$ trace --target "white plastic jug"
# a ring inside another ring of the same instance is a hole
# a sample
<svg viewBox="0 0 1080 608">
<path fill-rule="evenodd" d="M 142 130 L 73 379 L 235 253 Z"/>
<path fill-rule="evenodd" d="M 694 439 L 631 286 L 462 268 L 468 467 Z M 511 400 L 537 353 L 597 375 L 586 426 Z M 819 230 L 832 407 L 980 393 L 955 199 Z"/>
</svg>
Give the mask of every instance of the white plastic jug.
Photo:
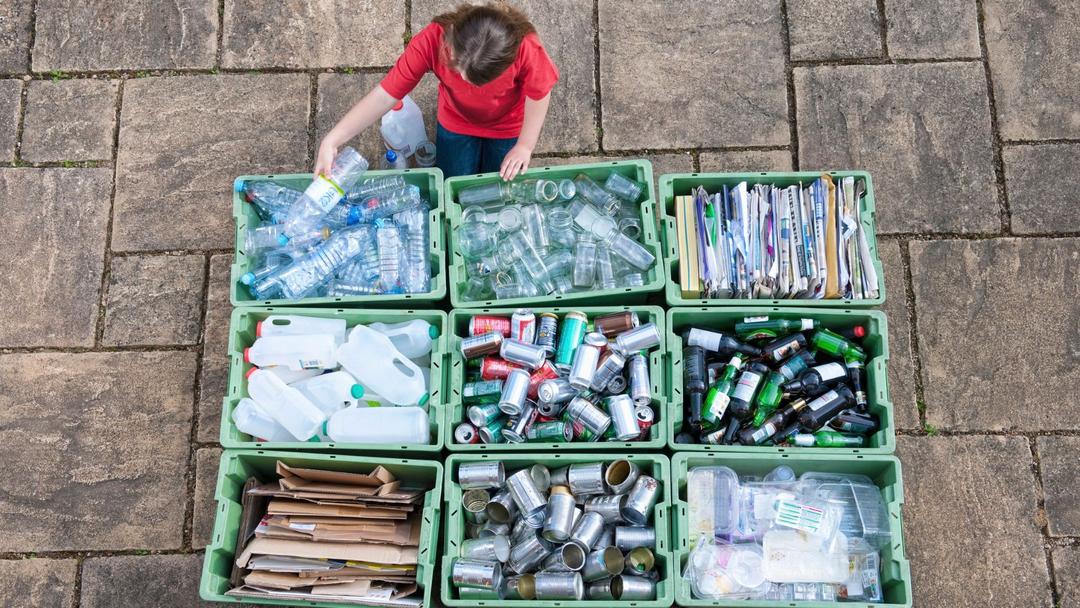
<svg viewBox="0 0 1080 608">
<path fill-rule="evenodd" d="M 428 417 L 421 407 L 360 407 L 340 410 L 331 416 L 326 425 L 325 432 L 334 442 L 429 444 L 430 440 Z"/>
<path fill-rule="evenodd" d="M 390 324 L 378 322 L 368 324 L 369 327 L 388 337 L 402 355 L 414 360 L 424 356 L 431 352 L 434 340 L 438 338 L 439 334 L 438 329 L 425 320 L 421 319 L 414 319 L 409 321 Z"/>
<path fill-rule="evenodd" d="M 285 366 L 270 366 L 263 369 L 276 375 L 287 384 L 292 384 L 322 374 L 324 370 L 318 369 L 314 369 L 292 370 Z"/>
<path fill-rule="evenodd" d="M 248 393 L 261 410 L 265 412 L 281 425 L 298 441 L 306 441 L 315 435 L 327 417 L 323 412 L 298 390 L 284 383 L 274 374 L 254 367 L 248 374 Z"/>
<path fill-rule="evenodd" d="M 238 430 L 255 438 L 269 442 L 294 442 L 295 438 L 269 415 L 261 409 L 252 398 L 242 398 L 233 411 L 231 417 Z"/>
<path fill-rule="evenodd" d="M 336 357 L 344 369 L 353 375 L 366 390 L 373 391 L 395 405 L 425 405 L 429 397 L 422 371 L 414 363 L 399 352 L 388 337 L 364 325 L 358 325 L 350 332 L 348 341 L 337 350 Z"/>
<path fill-rule="evenodd" d="M 293 315 L 272 315 L 256 324 L 256 337 L 293 335 L 330 334 L 334 336 L 339 345 L 345 341 L 346 331 L 346 321 L 342 319 L 322 318 Z"/>
<path fill-rule="evenodd" d="M 386 148 L 394 150 L 407 158 L 412 156 L 420 145 L 427 140 L 426 131 L 422 112 L 415 102 L 407 95 L 391 110 L 382 116 L 380 129 Z"/>
<path fill-rule="evenodd" d="M 358 399 L 364 395 L 364 389 L 348 372 L 338 371 L 321 375 L 295 383 L 291 385 L 305 395 L 308 399 L 328 416 L 341 409 L 356 405 Z"/>
<path fill-rule="evenodd" d="M 295 335 L 269 336 L 258 338 L 253 345 L 244 351 L 244 360 L 260 367 L 275 366 L 286 366 L 292 370 L 309 369 L 332 369 L 338 367 L 334 356 L 335 350 L 338 345 L 333 335 L 327 334 L 315 334 L 313 335 Z"/>
</svg>

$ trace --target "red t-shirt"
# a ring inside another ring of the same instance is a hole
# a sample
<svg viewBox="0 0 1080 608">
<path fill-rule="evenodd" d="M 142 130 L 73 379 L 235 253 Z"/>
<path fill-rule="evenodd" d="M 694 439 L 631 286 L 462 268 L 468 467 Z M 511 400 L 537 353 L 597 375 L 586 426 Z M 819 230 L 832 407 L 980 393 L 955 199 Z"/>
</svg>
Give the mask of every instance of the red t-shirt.
<svg viewBox="0 0 1080 608">
<path fill-rule="evenodd" d="M 401 99 L 415 88 L 425 73 L 431 70 L 440 81 L 438 99 L 438 119 L 444 128 L 454 133 L 489 138 L 508 138 L 518 136 L 522 127 L 525 95 L 536 101 L 548 94 L 558 79 L 558 71 L 535 34 L 529 34 L 522 41 L 515 61 L 501 74 L 489 83 L 479 86 L 469 83 L 453 68 L 448 65 L 443 40 L 444 28 L 439 24 L 431 23 L 415 36 L 381 83 L 384 90 L 394 98 Z"/>
</svg>

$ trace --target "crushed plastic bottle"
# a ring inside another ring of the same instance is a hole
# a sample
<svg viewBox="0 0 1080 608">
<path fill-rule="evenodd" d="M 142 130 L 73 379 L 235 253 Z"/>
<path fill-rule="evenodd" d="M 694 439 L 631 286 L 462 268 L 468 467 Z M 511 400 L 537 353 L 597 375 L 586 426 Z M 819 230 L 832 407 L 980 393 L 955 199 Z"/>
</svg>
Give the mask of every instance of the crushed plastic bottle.
<svg viewBox="0 0 1080 608">
<path fill-rule="evenodd" d="M 353 186 L 368 168 L 368 161 L 354 149 L 348 146 L 341 149 L 333 162 L 329 176 L 319 175 L 308 187 L 300 198 L 290 207 L 285 223 L 285 234 L 290 235 L 300 234 L 317 227 L 330 210 L 341 200 L 347 190 Z"/>
<path fill-rule="evenodd" d="M 313 292 L 321 285 L 330 279 L 338 268 L 365 249 L 365 238 L 370 238 L 370 232 L 360 226 L 335 232 L 328 240 L 294 262 L 251 286 L 252 292 L 256 299 L 268 299 L 275 294 L 287 299 L 299 299 Z"/>
<path fill-rule="evenodd" d="M 234 184 L 234 190 L 244 195 L 246 200 L 254 206 L 258 215 L 262 220 L 277 223 L 283 222 L 294 203 L 304 194 L 300 191 L 271 181 L 249 181 L 237 180 Z"/>
<path fill-rule="evenodd" d="M 378 246 L 379 262 L 379 284 L 384 293 L 402 293 L 401 280 L 404 263 L 405 249 L 403 231 L 401 227 L 391 221 L 381 219 L 376 221 L 376 241 Z"/>
<path fill-rule="evenodd" d="M 370 197 L 359 203 L 360 213 L 359 222 L 370 223 L 376 220 L 391 216 L 397 213 L 426 205 L 425 201 L 421 198 L 419 187 L 412 185 L 407 185 L 401 188 Z"/>
<path fill-rule="evenodd" d="M 405 244 L 404 267 L 402 274 L 401 281 L 404 292 L 409 293 L 421 293 L 430 291 L 431 271 L 430 262 L 428 258 L 428 242 L 429 238 L 428 209 L 424 204 L 398 213 L 393 216 L 394 222 L 403 227 L 405 234 Z"/>
</svg>

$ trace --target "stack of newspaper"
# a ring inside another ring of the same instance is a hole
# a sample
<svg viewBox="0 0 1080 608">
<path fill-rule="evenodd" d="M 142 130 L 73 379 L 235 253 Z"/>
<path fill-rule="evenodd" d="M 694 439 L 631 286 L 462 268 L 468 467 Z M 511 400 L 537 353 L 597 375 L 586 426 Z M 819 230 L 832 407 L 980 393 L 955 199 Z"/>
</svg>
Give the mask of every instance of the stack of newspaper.
<svg viewBox="0 0 1080 608">
<path fill-rule="evenodd" d="M 870 299 L 879 297 L 879 279 L 871 254 L 867 233 L 869 226 L 861 217 L 866 181 L 854 177 L 834 178 L 825 174 L 812 182 L 785 186 L 740 183 L 710 194 L 700 186 L 690 196 L 676 196 L 675 206 L 680 266 L 680 286 L 683 298 L 848 299 Z"/>
<path fill-rule="evenodd" d="M 235 587 L 226 594 L 235 597 L 288 599 L 373 605 L 419 607 L 421 599 L 415 579 L 425 488 L 406 486 L 380 465 L 367 473 L 345 472 L 291 467 L 279 461 L 276 470 L 279 479 L 265 484 L 252 477 L 245 486 L 235 565 L 231 578 Z"/>
</svg>

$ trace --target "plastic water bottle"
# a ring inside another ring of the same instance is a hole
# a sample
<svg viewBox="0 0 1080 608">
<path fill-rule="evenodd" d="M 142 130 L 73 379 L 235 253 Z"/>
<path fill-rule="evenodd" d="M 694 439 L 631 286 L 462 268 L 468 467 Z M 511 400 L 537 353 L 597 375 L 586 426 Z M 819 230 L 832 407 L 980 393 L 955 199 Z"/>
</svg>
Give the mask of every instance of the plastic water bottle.
<svg viewBox="0 0 1080 608">
<path fill-rule="evenodd" d="M 245 273 L 239 279 L 242 284 L 249 286 L 267 277 L 292 262 L 292 257 L 285 253 L 271 252 L 265 256 L 262 265 L 257 267 L 253 270 Z"/>
<path fill-rule="evenodd" d="M 291 206 L 285 224 L 287 235 L 298 234 L 318 226 L 325 215 L 341 200 L 346 190 L 350 189 L 368 168 L 368 161 L 353 148 L 346 146 L 340 150 L 333 162 L 329 176 L 318 175 L 304 192 L 302 197 Z"/>
<path fill-rule="evenodd" d="M 301 191 L 269 181 L 247 181 L 237 180 L 234 184 L 234 190 L 244 195 L 246 200 L 254 205 L 258 214 L 263 220 L 278 223 L 284 221 L 291 207 L 303 195 Z"/>
<path fill-rule="evenodd" d="M 274 366 L 272 367 L 260 368 L 275 375 L 280 379 L 287 384 L 291 384 L 320 375 L 325 371 L 321 369 L 312 369 L 292 370 L 285 366 Z"/>
<path fill-rule="evenodd" d="M 359 205 L 346 203 L 344 199 L 340 203 L 332 208 L 329 213 L 325 216 L 324 220 L 327 225 L 337 227 L 351 226 L 360 223 L 363 216 L 363 209 Z"/>
<path fill-rule="evenodd" d="M 396 150 L 406 159 L 414 154 L 421 143 L 428 141 L 422 112 L 410 96 L 406 96 L 389 111 L 382 116 L 380 130 L 387 148 L 391 150 Z"/>
<path fill-rule="evenodd" d="M 256 324 L 256 338 L 276 336 L 295 336 L 319 334 L 333 335 L 337 344 L 345 343 L 347 326 L 345 319 L 313 317 L 298 315 L 271 315 Z"/>
<path fill-rule="evenodd" d="M 399 189 L 382 193 L 364 200 L 358 205 L 361 209 L 361 222 L 366 223 L 374 222 L 375 220 L 391 216 L 402 211 L 422 206 L 426 207 L 428 205 L 420 195 L 419 187 L 412 185 L 407 185 Z"/>
<path fill-rule="evenodd" d="M 350 331 L 347 342 L 337 349 L 336 357 L 344 369 L 353 375 L 363 386 L 396 405 L 425 405 L 429 397 L 422 372 L 414 363 L 397 350 L 390 338 L 375 330 L 363 325 L 358 325 Z"/>
<path fill-rule="evenodd" d="M 425 204 L 396 214 L 392 217 L 396 223 L 404 228 L 406 236 L 405 251 L 405 265 L 401 277 L 403 289 L 406 293 L 425 293 L 430 291 L 431 267 L 430 269 L 428 242 L 428 209 Z"/>
<path fill-rule="evenodd" d="M 295 370 L 302 369 L 331 369 L 336 367 L 334 353 L 338 344 L 333 334 L 316 334 L 312 335 L 287 335 L 259 337 L 252 346 L 244 350 L 244 361 L 261 367 L 274 366 L 285 366 Z"/>
<path fill-rule="evenodd" d="M 402 228 L 391 221 L 379 219 L 376 223 L 376 236 L 379 258 L 379 283 L 384 293 L 401 293 L 401 272 L 404 265 L 403 259 L 405 254 L 404 239 Z"/>
<path fill-rule="evenodd" d="M 251 286 L 251 290 L 255 299 L 266 299 L 278 293 L 285 299 L 299 299 L 312 292 L 331 278 L 336 270 L 363 250 L 366 239 L 370 239 L 370 233 L 363 225 L 352 228 L 337 231 L 325 242 L 287 266 Z"/>
<path fill-rule="evenodd" d="M 364 393 L 363 387 L 349 374 L 343 371 L 335 371 L 291 384 L 328 416 L 343 408 L 355 406 Z"/>
<path fill-rule="evenodd" d="M 385 170 L 400 170 L 409 168 L 407 158 L 404 154 L 400 154 L 396 151 L 391 149 L 386 152 L 380 167 Z"/>
<path fill-rule="evenodd" d="M 272 417 L 261 409 L 252 398 L 242 398 L 232 413 L 231 417 L 238 430 L 255 438 L 270 442 L 291 442 L 295 441 L 294 437 Z"/>
<path fill-rule="evenodd" d="M 316 244 L 329 238 L 331 233 L 329 228 L 325 227 L 297 234 L 290 238 L 285 235 L 282 224 L 270 224 L 247 230 L 245 234 L 245 254 L 256 254 L 262 251 L 287 247 L 293 250 L 304 250 L 309 249 Z"/>
<path fill-rule="evenodd" d="M 402 175 L 385 175 L 382 176 L 364 179 L 358 184 L 348 191 L 345 200 L 350 204 L 357 204 L 368 198 L 405 187 L 407 183 Z"/>
<path fill-rule="evenodd" d="M 283 382 L 275 375 L 259 368 L 254 368 L 247 373 L 248 394 L 257 403 L 258 407 L 286 429 L 296 440 L 306 441 L 315 435 L 326 419 L 326 415 L 299 391 Z"/>
<path fill-rule="evenodd" d="M 325 427 L 326 435 L 335 442 L 348 443 L 383 443 L 426 444 L 430 443 L 430 431 L 427 413 L 420 407 L 355 407 L 337 411 L 328 420 Z"/>
<path fill-rule="evenodd" d="M 379 322 L 369 323 L 368 327 L 388 337 L 398 351 L 407 358 L 415 360 L 426 355 L 431 352 L 434 340 L 438 338 L 439 334 L 438 329 L 427 321 L 422 319 L 414 319 L 409 321 L 391 324 Z"/>
</svg>

